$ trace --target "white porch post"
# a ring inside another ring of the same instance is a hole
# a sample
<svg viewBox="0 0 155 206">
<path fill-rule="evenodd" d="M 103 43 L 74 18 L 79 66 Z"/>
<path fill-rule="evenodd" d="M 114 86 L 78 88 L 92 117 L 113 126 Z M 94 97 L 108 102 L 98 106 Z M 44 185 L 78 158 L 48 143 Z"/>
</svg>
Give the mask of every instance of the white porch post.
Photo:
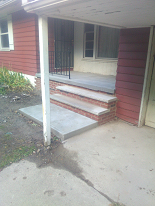
<svg viewBox="0 0 155 206">
<path fill-rule="evenodd" d="M 48 22 L 47 17 L 43 17 L 39 16 L 38 25 L 39 23 L 39 39 L 40 55 L 40 59 L 41 77 L 41 83 L 42 97 L 42 101 L 43 119 L 43 126 L 44 144 L 45 146 L 50 145 L 51 141 L 51 137 L 50 120 L 50 104 L 49 85 L 49 63 L 48 44 Z"/>
</svg>

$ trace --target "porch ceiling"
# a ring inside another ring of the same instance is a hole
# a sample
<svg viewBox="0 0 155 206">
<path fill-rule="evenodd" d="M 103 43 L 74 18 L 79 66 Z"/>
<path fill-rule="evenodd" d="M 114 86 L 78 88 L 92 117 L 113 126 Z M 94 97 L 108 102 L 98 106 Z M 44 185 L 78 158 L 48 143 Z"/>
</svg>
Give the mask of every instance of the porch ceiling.
<svg viewBox="0 0 155 206">
<path fill-rule="evenodd" d="M 37 15 L 42 15 L 50 17 L 58 18 L 75 21 L 86 22 L 100 25 L 104 25 L 112 27 L 124 27 L 128 28 L 141 27 L 147 27 L 155 24 L 155 1 L 153 0 L 113 0 L 73 0 L 38 0 L 36 1 L 32 1 L 23 5 L 25 10 L 29 12 L 33 12 L 39 14 Z"/>
<path fill-rule="evenodd" d="M 7 14 L 10 14 L 14 12 L 22 9 L 21 4 L 21 0 L 7 0 L 3 1 L 0 1 L 0 18 L 6 17 Z"/>
</svg>

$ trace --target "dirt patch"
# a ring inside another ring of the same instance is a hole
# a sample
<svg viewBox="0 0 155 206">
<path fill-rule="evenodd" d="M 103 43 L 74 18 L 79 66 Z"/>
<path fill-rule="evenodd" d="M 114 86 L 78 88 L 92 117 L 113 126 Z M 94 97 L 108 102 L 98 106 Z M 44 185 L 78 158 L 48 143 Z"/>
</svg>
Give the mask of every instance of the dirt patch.
<svg viewBox="0 0 155 206">
<path fill-rule="evenodd" d="M 64 148 L 62 143 L 55 137 L 51 137 L 53 138 L 51 145 L 47 147 L 44 147 L 43 140 L 43 128 L 38 124 L 27 118 L 18 112 L 20 108 L 22 108 L 39 104 L 41 104 L 41 98 L 40 94 L 34 93 L 36 92 L 26 94 L 22 93 L 11 92 L 6 95 L 0 95 L 0 164 L 0 168 L 1 170 L 5 167 L 14 162 L 16 162 L 22 159 L 27 159 L 36 163 L 39 168 L 51 165 L 52 166 L 70 171 L 78 176 L 82 171 L 78 166 L 78 164 L 74 161 L 77 156 L 77 154 L 69 152 Z"/>
<path fill-rule="evenodd" d="M 5 95 L 0 95 L 0 169 L 2 169 L 6 166 L 21 159 L 22 158 L 28 156 L 33 153 L 33 152 L 36 148 L 36 144 L 37 140 L 42 141 L 42 133 L 43 135 L 42 127 L 34 123 L 27 119 L 18 112 L 18 109 L 41 103 L 41 96 L 35 92 L 31 93 L 19 93 L 11 92 Z"/>
<path fill-rule="evenodd" d="M 67 151 L 63 146 L 59 139 L 51 136 L 53 139 L 50 146 L 44 148 L 43 139 L 43 128 L 38 124 L 27 118 L 21 114 L 20 115 L 19 109 L 22 108 L 39 104 L 41 104 L 41 96 L 35 92 L 26 94 L 22 93 L 11 92 L 5 95 L 0 95 L 0 170 L 14 162 L 16 162 L 22 159 L 28 159 L 28 160 L 36 163 L 37 167 L 42 168 L 42 167 L 51 166 L 67 170 L 78 176 L 82 173 L 82 169 L 78 167 L 76 160 L 77 155 L 76 153 Z"/>
</svg>

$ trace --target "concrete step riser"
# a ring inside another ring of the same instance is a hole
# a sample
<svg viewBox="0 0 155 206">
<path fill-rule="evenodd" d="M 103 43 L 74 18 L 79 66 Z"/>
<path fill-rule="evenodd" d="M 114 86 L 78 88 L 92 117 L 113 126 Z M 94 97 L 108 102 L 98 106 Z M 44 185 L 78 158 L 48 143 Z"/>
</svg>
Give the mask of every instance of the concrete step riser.
<svg viewBox="0 0 155 206">
<path fill-rule="evenodd" d="M 108 104 L 108 103 L 103 102 L 89 98 L 82 96 L 66 92 L 62 91 L 61 91 L 57 89 L 58 90 L 54 90 L 56 91 L 51 93 L 52 94 L 59 94 L 69 97 L 80 100 L 81 101 L 82 101 L 92 104 L 108 109 L 110 109 L 111 105 L 115 104 L 115 102 L 112 102 Z"/>
<path fill-rule="evenodd" d="M 106 95 L 102 93 L 99 93 L 88 90 L 75 87 L 73 87 L 65 85 L 66 86 L 57 86 L 55 91 L 51 93 L 55 94 L 53 93 L 55 93 L 67 96 L 72 98 L 77 99 L 81 101 L 88 102 L 88 103 L 96 105 L 104 108 L 109 109 L 115 104 L 116 104 L 116 98 L 110 95 Z M 87 93 L 90 93 L 88 92 L 93 92 L 95 97 L 95 93 L 96 95 L 100 95 L 101 97 L 105 95 L 106 96 L 111 97 L 109 98 L 113 98 L 114 99 L 109 101 L 112 101 L 108 103 L 104 101 L 104 102 L 100 100 L 94 99 L 94 96 L 93 98 L 89 97 L 87 97 Z M 71 92 L 61 90 L 66 87 L 71 88 L 72 88 L 73 92 L 74 92 L 75 89 L 75 93 L 69 93 Z M 85 92 L 81 95 L 82 94 L 76 94 L 76 89 L 80 89 L 80 90 Z M 84 96 L 85 94 L 86 92 L 86 96 Z"/>
<path fill-rule="evenodd" d="M 51 99 L 51 103 L 53 103 L 62 107 L 70 110 L 85 116 L 97 121 L 98 121 L 99 125 L 103 124 L 115 118 L 116 108 L 116 100 L 118 99 L 110 95 L 107 95 L 84 89 L 79 88 L 65 85 L 66 86 L 60 86 L 60 85 L 56 87 L 56 93 L 59 94 L 54 96 L 61 96 L 61 95 L 69 98 L 72 99 L 83 102 L 98 106 L 109 110 L 108 113 L 100 115 L 99 116 L 93 113 L 93 114 L 88 111 L 87 109 L 85 110 L 83 110 L 83 108 L 76 107 L 71 104 L 68 103 L 70 101 L 64 102 L 66 101 L 62 101 L 54 97 L 52 101 Z"/>
<path fill-rule="evenodd" d="M 74 107 L 78 109 L 83 110 L 89 113 L 99 116 L 106 113 L 110 111 L 110 110 L 93 104 L 79 100 L 74 98 L 59 94 L 53 94 L 55 95 L 50 95 L 50 98 L 53 100 L 63 103 L 72 107 Z"/>
<path fill-rule="evenodd" d="M 78 88 L 71 86 L 67 86 L 68 85 L 64 86 L 60 86 L 56 87 L 58 90 L 74 94 L 85 97 L 96 100 L 107 103 L 113 102 L 117 100 L 117 98 L 113 96 L 105 94 L 90 90 L 82 88 Z"/>
<path fill-rule="evenodd" d="M 83 100 L 82 101 L 91 103 L 95 105 L 103 107 L 108 109 L 113 103 L 108 104 L 104 102 L 100 101 L 85 97 L 74 94 L 68 93 L 70 92 L 66 92 L 60 91 L 61 90 L 57 89 L 57 86 L 67 86 L 65 85 L 70 86 L 67 84 L 61 83 L 59 82 L 51 81 L 49 82 L 50 86 L 50 92 L 51 96 L 53 94 L 61 94 L 66 96 L 75 98 L 79 100 Z M 41 78 L 37 78 L 37 89 L 40 89 L 41 84 L 40 79 Z M 97 93 L 102 94 L 107 94 L 104 92 L 97 92 L 96 90 Z M 74 86 L 76 88 L 80 88 L 82 87 L 78 87 Z M 87 91 L 93 91 L 91 90 L 87 89 L 89 90 Z M 112 94 L 111 96 L 113 96 Z"/>
<path fill-rule="evenodd" d="M 76 108 L 65 104 L 51 99 L 50 102 L 57 105 L 69 110 L 73 111 L 74 112 L 82 115 L 92 119 L 98 122 L 99 125 L 101 125 L 110 121 L 114 119 L 115 118 L 116 108 L 117 107 L 111 107 L 110 112 L 103 114 L 99 116 L 95 115 L 90 113 Z"/>
</svg>

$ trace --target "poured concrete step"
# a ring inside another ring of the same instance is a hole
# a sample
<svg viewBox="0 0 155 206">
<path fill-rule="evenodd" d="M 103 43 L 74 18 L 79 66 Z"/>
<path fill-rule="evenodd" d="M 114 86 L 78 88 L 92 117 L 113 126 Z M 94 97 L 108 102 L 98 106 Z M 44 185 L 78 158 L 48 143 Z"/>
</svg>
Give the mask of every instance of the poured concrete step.
<svg viewBox="0 0 155 206">
<path fill-rule="evenodd" d="M 70 86 L 57 86 L 56 88 L 61 91 L 62 91 L 74 94 L 85 97 L 96 100 L 108 103 L 115 101 L 117 101 L 117 98 L 116 97 L 105 94 L 103 94 L 96 92 L 80 88 L 78 88 Z"/>
<path fill-rule="evenodd" d="M 59 94 L 53 94 L 55 95 L 50 95 L 50 98 L 53 100 L 66 104 L 73 107 L 77 108 L 81 110 L 86 111 L 92 114 L 94 114 L 98 116 L 106 113 L 110 111 L 110 110 L 105 108 L 94 105 L 86 102 L 66 96 Z"/>
<path fill-rule="evenodd" d="M 51 132 L 62 140 L 69 138 L 82 133 L 86 131 L 96 127 L 98 124 L 98 122 L 96 121 L 81 115 L 69 110 L 53 104 L 50 104 L 51 118 L 50 117 L 51 128 Z M 24 115 L 36 122 L 42 125 L 43 123 L 42 109 L 42 105 L 35 105 L 37 106 L 32 106 L 20 109 L 19 111 Z"/>
</svg>

